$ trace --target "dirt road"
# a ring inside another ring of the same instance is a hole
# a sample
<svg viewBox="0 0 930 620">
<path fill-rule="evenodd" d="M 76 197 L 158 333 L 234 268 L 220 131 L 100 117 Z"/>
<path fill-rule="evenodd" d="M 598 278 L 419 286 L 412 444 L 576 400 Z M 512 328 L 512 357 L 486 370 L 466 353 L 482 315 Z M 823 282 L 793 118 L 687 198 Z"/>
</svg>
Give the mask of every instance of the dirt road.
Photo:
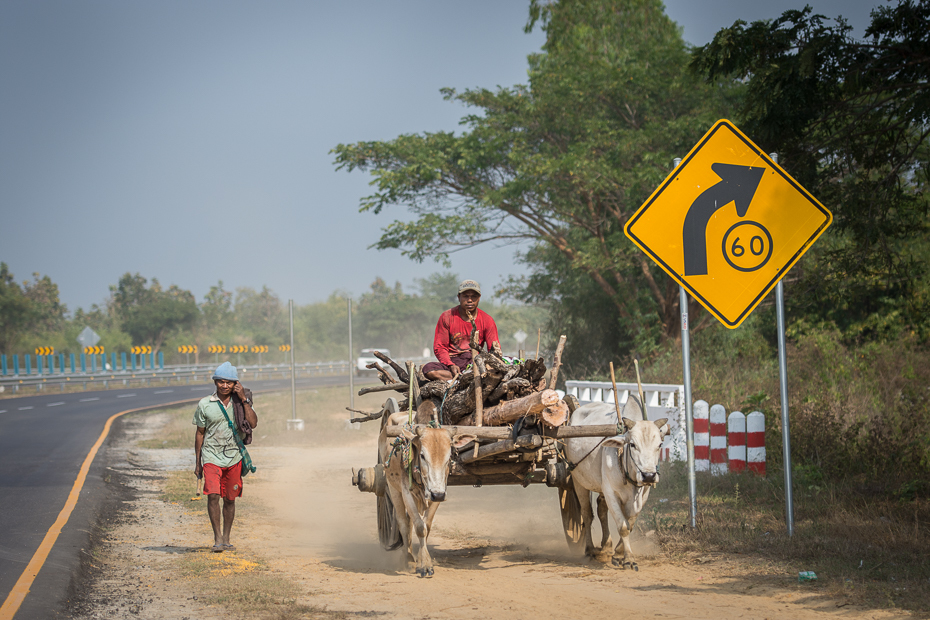
<svg viewBox="0 0 930 620">
<path fill-rule="evenodd" d="M 480 617 L 487 620 L 596 617 L 608 613 L 622 613 L 625 617 L 793 619 L 858 618 L 905 618 L 908 613 L 841 607 L 814 587 L 797 584 L 791 575 L 775 573 L 757 561 L 724 557 L 664 558 L 647 533 L 634 541 L 641 571 L 623 571 L 567 555 L 554 490 L 544 486 L 516 487 L 453 488 L 438 514 L 430 544 L 437 567 L 433 579 L 420 579 L 402 564 L 401 551 L 386 553 L 377 544 L 374 495 L 359 492 L 350 483 L 350 467 L 371 466 L 375 450 L 374 429 L 345 432 L 340 440 L 310 448 L 255 448 L 252 452 L 261 472 L 247 479 L 233 534 L 238 551 L 214 555 L 207 551 L 212 541 L 203 501 L 165 502 L 161 497 L 166 471 L 190 471 L 190 451 L 135 448 L 138 438 L 151 435 L 156 425 L 127 419 L 125 432 L 110 451 L 111 469 L 121 483 L 135 489 L 136 496 L 105 531 L 93 553 L 89 579 L 74 608 L 74 618 L 139 617 L 208 620 L 233 617 L 308 618 L 364 617 L 451 619 Z M 660 490 L 649 501 L 662 499 Z"/>
</svg>

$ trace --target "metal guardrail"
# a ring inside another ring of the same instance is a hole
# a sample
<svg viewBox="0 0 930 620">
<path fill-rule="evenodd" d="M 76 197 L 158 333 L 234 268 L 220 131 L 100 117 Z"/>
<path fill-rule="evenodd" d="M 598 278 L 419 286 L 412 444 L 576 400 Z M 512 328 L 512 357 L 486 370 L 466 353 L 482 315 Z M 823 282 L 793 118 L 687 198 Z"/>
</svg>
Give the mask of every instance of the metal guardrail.
<svg viewBox="0 0 930 620">
<path fill-rule="evenodd" d="M 668 418 L 672 431 L 663 444 L 663 458 L 670 460 L 686 460 L 686 425 L 684 401 L 684 386 L 676 384 L 643 384 L 643 388 L 647 418 L 651 420 Z M 575 396 L 581 404 L 596 402 L 614 404 L 614 390 L 611 382 L 578 381 L 566 381 L 566 393 Z M 638 394 L 638 385 L 631 383 L 617 383 L 618 400 L 622 408 L 627 401 L 630 394 Z"/>
<path fill-rule="evenodd" d="M 209 381 L 217 365 L 209 364 L 168 366 L 161 368 L 130 371 L 114 370 L 83 373 L 79 372 L 70 372 L 4 376 L 0 378 L 0 387 L 3 391 L 11 390 L 15 393 L 24 388 L 35 387 L 38 392 L 50 385 L 60 385 L 61 389 L 70 384 L 81 384 L 85 390 L 88 384 L 109 387 L 110 382 L 122 382 L 125 386 L 134 383 L 146 383 L 152 380 L 185 381 Z M 354 366 L 350 362 L 342 361 L 303 363 L 294 365 L 298 376 L 315 376 L 347 373 Z M 240 376 L 244 381 L 271 378 L 279 372 L 284 379 L 290 375 L 291 368 L 289 364 L 267 364 L 261 366 L 255 365 L 239 367 Z"/>
<path fill-rule="evenodd" d="M 13 394 L 22 389 L 32 387 L 39 391 L 50 385 L 59 385 L 62 391 L 69 384 L 81 384 L 84 390 L 89 386 L 102 385 L 105 390 L 111 382 L 120 382 L 124 385 L 147 383 L 152 380 L 185 381 L 189 383 L 193 381 L 202 381 L 209 382 L 216 367 L 216 363 L 207 364 L 166 366 L 162 368 L 127 370 L 110 370 L 94 372 L 59 372 L 38 374 L 34 371 L 30 374 L 0 376 L 0 391 L 12 390 Z M 355 362 L 343 361 L 335 361 L 294 364 L 298 377 L 344 374 L 355 370 Z M 290 364 L 265 364 L 263 365 L 244 365 L 237 367 L 243 381 L 273 378 L 279 372 L 284 379 L 290 376 Z M 419 365 L 429 358 L 414 358 L 410 360 Z"/>
</svg>

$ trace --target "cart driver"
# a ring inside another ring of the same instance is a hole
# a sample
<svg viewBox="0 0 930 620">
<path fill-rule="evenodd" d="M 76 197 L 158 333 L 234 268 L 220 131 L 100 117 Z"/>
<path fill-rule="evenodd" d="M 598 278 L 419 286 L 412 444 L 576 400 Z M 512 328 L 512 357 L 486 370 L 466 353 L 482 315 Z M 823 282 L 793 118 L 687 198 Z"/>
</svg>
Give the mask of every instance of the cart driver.
<svg viewBox="0 0 930 620">
<path fill-rule="evenodd" d="M 459 305 L 442 313 L 436 325 L 433 350 L 439 362 L 431 362 L 423 366 L 423 372 L 429 380 L 451 380 L 471 363 L 472 356 L 469 344 L 472 330 L 470 320 L 473 316 L 478 332 L 479 350 L 483 345 L 500 352 L 500 347 L 497 327 L 492 317 L 478 308 L 481 292 L 479 282 L 468 279 L 461 282 L 458 289 Z"/>
</svg>

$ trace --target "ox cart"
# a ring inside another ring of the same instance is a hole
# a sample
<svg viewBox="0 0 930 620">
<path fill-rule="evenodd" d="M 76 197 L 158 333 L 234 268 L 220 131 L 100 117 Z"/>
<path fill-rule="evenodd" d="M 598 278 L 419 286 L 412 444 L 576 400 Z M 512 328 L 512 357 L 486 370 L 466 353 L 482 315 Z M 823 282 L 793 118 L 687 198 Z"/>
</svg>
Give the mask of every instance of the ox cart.
<svg viewBox="0 0 930 620">
<path fill-rule="evenodd" d="M 570 415 L 580 405 L 573 395 L 562 396 L 539 380 L 543 373 L 528 363 L 530 379 L 539 383 L 523 397 L 500 401 L 489 408 L 481 395 L 482 379 L 493 372 L 490 354 L 481 354 L 475 367 L 473 388 L 478 395 L 470 400 L 470 407 L 477 405 L 477 411 L 459 416 L 451 425 L 437 410 L 455 399 L 447 394 L 434 398 L 415 393 L 418 385 L 426 383 L 410 379 L 417 376 L 417 369 L 410 364 L 404 369 L 385 356 L 379 357 L 394 368 L 399 378 L 393 378 L 377 364 L 373 364 L 384 385 L 360 390 L 359 395 L 373 391 L 408 390 L 407 399 L 387 398 L 380 412 L 366 414 L 351 421 L 358 422 L 380 419 L 383 437 L 392 442 L 399 437 L 415 435 L 419 430 L 440 425 L 452 435 L 469 437 L 468 442 L 452 447 L 447 486 L 529 485 L 545 484 L 556 489 L 565 537 L 571 550 L 579 550 L 584 543 L 581 506 L 571 482 L 571 468 L 565 458 L 564 440 L 575 437 L 609 438 L 619 434 L 618 424 L 570 426 Z M 379 540 L 385 550 L 397 549 L 402 543 L 385 476 L 385 465 L 391 456 L 383 445 L 379 445 L 376 465 L 352 470 L 352 483 L 361 491 L 377 495 L 377 520 Z M 554 387 L 561 347 L 557 352 L 548 386 Z M 403 424 L 389 424 L 388 420 L 402 412 L 408 412 Z M 509 369 L 499 381 L 517 373 Z M 490 388 L 485 380 L 483 387 Z"/>
</svg>

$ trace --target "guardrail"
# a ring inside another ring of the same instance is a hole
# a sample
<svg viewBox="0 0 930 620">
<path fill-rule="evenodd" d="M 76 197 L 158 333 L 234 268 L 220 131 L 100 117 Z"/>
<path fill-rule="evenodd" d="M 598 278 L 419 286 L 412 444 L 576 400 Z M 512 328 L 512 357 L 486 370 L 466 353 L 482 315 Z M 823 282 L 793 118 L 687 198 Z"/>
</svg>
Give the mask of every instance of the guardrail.
<svg viewBox="0 0 930 620">
<path fill-rule="evenodd" d="M 216 368 L 215 364 L 167 366 L 163 368 L 130 371 L 114 370 L 86 373 L 76 372 L 36 375 L 38 374 L 0 377 L 0 389 L 11 390 L 15 393 L 22 389 L 32 387 L 40 391 L 51 385 L 58 385 L 63 392 L 67 385 L 80 384 L 84 390 L 91 386 L 101 385 L 105 389 L 113 382 L 120 382 L 124 385 L 143 384 L 153 381 L 184 382 L 210 381 Z M 302 363 L 294 365 L 298 377 L 343 374 L 348 373 L 354 364 L 344 361 Z M 269 364 L 260 366 L 255 365 L 238 367 L 242 381 L 266 379 L 280 376 L 285 379 L 290 376 L 291 368 L 289 364 Z"/>
<path fill-rule="evenodd" d="M 664 440 L 661 452 L 662 460 L 670 460 L 683 461 L 687 459 L 686 446 L 686 423 L 684 405 L 684 386 L 676 384 L 643 384 L 646 411 L 649 421 L 667 417 L 672 431 Z M 578 381 L 566 381 L 566 393 L 575 396 L 581 404 L 596 402 L 614 404 L 614 390 L 611 382 Z M 626 403 L 631 393 L 635 394 L 639 391 L 637 384 L 627 383 L 617 383 L 617 390 L 621 407 Z"/>
</svg>

